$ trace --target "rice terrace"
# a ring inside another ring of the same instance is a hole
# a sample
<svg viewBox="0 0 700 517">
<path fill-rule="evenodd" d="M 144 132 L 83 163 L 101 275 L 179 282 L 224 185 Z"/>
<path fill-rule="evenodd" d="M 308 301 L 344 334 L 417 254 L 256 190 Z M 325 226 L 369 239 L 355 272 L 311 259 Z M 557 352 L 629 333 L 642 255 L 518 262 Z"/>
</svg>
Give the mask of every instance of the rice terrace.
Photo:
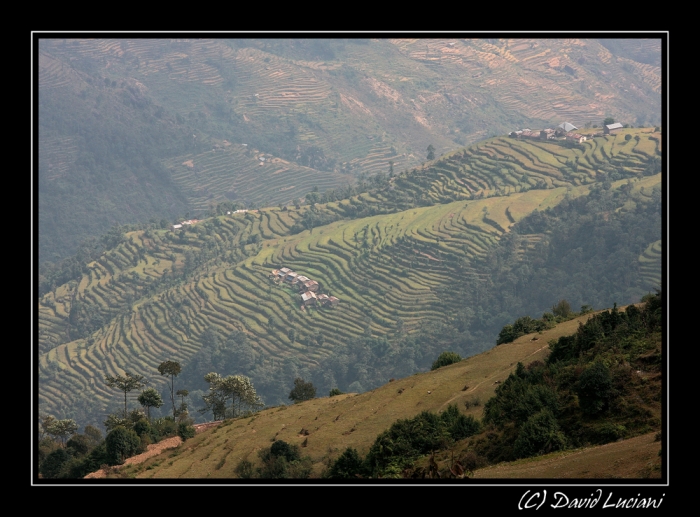
<svg viewBox="0 0 700 517">
<path fill-rule="evenodd" d="M 661 119 L 661 40 L 527 39 L 121 39 L 38 39 L 37 46 L 39 105 L 39 270 L 36 305 L 35 361 L 38 378 L 38 480 L 100 477 L 110 479 L 387 479 L 590 478 L 661 479 L 664 430 L 665 243 L 661 232 L 666 134 Z"/>
</svg>

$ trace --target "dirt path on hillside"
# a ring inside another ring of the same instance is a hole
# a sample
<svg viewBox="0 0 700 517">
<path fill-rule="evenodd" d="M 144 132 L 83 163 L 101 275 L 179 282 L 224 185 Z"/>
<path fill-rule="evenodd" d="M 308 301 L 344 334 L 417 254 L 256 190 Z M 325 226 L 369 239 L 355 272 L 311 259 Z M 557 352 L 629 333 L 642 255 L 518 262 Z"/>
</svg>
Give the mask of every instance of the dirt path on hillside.
<svg viewBox="0 0 700 517">
<path fill-rule="evenodd" d="M 515 370 L 515 365 L 514 367 L 512 363 L 509 367 L 504 370 L 499 370 L 495 372 L 491 375 L 470 388 L 465 392 L 459 392 L 441 405 L 440 408 L 441 409 L 447 406 L 455 400 L 465 395 L 473 392 L 479 387 L 483 384 L 489 382 L 494 378 L 502 375 L 504 371 L 509 370 Z M 544 346 L 539 348 L 535 351 L 527 355 L 523 360 L 534 355 L 538 353 L 542 350 L 548 347 L 548 344 Z"/>
<path fill-rule="evenodd" d="M 105 469 L 101 469 L 85 476 L 84 479 L 92 479 L 107 478 L 107 471 L 115 471 L 123 466 L 142 463 L 147 459 L 163 452 L 168 449 L 172 449 L 177 447 L 182 443 L 182 439 L 178 436 L 165 439 L 155 444 L 148 445 L 146 452 L 126 459 L 123 465 L 119 465 Z M 221 421 L 193 425 L 197 434 L 205 430 L 218 425 Z"/>
</svg>

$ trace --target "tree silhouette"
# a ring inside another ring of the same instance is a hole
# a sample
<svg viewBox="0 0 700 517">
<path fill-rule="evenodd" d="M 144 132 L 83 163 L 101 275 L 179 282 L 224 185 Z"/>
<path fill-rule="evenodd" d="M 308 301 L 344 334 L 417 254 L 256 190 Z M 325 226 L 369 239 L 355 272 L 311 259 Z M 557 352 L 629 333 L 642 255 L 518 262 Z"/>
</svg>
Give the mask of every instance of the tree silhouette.
<svg viewBox="0 0 700 517">
<path fill-rule="evenodd" d="M 177 416 L 176 415 L 176 411 L 174 399 L 174 377 L 178 375 L 181 371 L 181 367 L 180 363 L 173 361 L 163 361 L 158 367 L 158 370 L 161 375 L 170 375 L 171 379 L 170 386 L 170 394 L 173 411 L 173 417 Z"/>
<path fill-rule="evenodd" d="M 316 394 L 316 389 L 311 382 L 307 382 L 300 378 L 296 378 L 294 382 L 294 387 L 291 391 L 289 395 L 289 399 L 297 403 L 315 398 Z"/>
<path fill-rule="evenodd" d="M 124 418 L 127 418 L 127 393 L 134 390 L 143 388 L 146 383 L 143 376 L 137 374 L 133 375 L 127 372 L 124 376 L 119 375 L 115 376 L 105 375 L 105 382 L 109 387 L 116 388 L 124 392 Z"/>
<path fill-rule="evenodd" d="M 148 419 L 150 422 L 150 407 L 160 408 L 164 403 L 161 396 L 156 389 L 152 388 L 146 388 L 137 399 L 142 406 L 146 407 Z"/>
</svg>

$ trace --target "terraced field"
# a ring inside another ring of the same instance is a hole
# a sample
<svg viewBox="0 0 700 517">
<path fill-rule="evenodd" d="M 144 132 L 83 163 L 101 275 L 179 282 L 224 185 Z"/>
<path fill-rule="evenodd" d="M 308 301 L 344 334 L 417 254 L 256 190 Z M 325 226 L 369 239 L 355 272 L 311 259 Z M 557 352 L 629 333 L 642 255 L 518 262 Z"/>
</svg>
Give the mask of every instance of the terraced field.
<svg viewBox="0 0 700 517">
<path fill-rule="evenodd" d="M 312 168 L 300 166 L 282 159 L 247 148 L 239 144 L 230 144 L 226 142 L 220 147 L 197 154 L 182 155 L 165 162 L 166 167 L 170 170 L 174 181 L 182 191 L 187 193 L 188 203 L 195 210 L 208 210 L 211 206 L 221 202 L 230 200 L 242 202 L 248 206 L 264 206 L 282 203 L 289 203 L 296 198 L 302 198 L 315 187 L 322 191 L 350 184 L 355 180 L 351 175 L 332 172 L 322 172 Z"/>
<path fill-rule="evenodd" d="M 512 224 L 535 209 L 542 210 L 568 196 L 584 194 L 587 186 L 538 190 L 474 201 L 460 201 L 349 221 L 340 221 L 292 236 L 288 231 L 300 214 L 271 209 L 244 215 L 222 216 L 197 225 L 181 238 L 166 230 L 128 233 L 127 240 L 88 266 L 90 270 L 76 285 L 63 286 L 45 296 L 40 302 L 40 402 L 42 409 L 52 413 L 87 402 L 106 408 L 114 399 L 114 393 L 103 386 L 102 376 L 124 372 L 154 372 L 161 361 L 168 359 L 186 362 L 200 348 L 202 333 L 211 326 L 225 335 L 236 329 L 245 332 L 260 356 L 279 358 L 293 355 L 311 366 L 349 338 L 365 334 L 392 337 L 401 318 L 408 333 L 430 320 L 441 320 L 445 315 L 434 307 L 439 295 L 458 277 L 480 279 L 479 266 L 491 247 Z M 323 291 L 341 299 L 338 308 L 300 308 L 297 293 L 268 279 L 270 270 L 283 265 L 319 282 Z M 106 323 L 85 339 L 66 341 L 74 301 L 94 307 Z M 186 267 L 190 261 L 199 264 L 195 274 L 185 281 L 157 289 L 157 282 L 166 282 L 171 270 Z M 259 244 L 244 245 L 250 235 L 265 236 Z M 290 328 L 297 332 L 295 342 L 287 336 Z M 323 344 L 318 344 L 317 335 L 324 335 Z M 151 378 L 157 386 L 163 379 Z"/>
<path fill-rule="evenodd" d="M 641 275 L 646 285 L 650 290 L 661 287 L 661 279 L 662 265 L 661 263 L 663 250 L 661 241 L 656 241 L 648 246 L 646 250 L 639 256 L 640 270 Z"/>
<path fill-rule="evenodd" d="M 276 208 L 214 217 L 177 232 L 153 229 L 128 233 L 123 242 L 87 265 L 82 278 L 60 286 L 43 296 L 39 304 L 39 333 L 40 405 L 46 412 L 59 414 L 65 408 L 91 407 L 103 412 L 116 398 L 104 385 L 102 376 L 126 371 L 150 375 L 164 359 L 186 362 L 200 349 L 204 331 L 212 327 L 224 337 L 236 329 L 245 333 L 259 358 L 297 357 L 303 365 L 313 366 L 351 338 L 367 335 L 391 339 L 401 332 L 414 332 L 430 321 L 442 321 L 449 311 L 460 309 L 447 293 L 455 281 L 486 282 L 483 265 L 494 245 L 516 222 L 532 212 L 554 206 L 566 198 L 586 194 L 602 170 L 611 170 L 623 178 L 612 183 L 613 189 L 629 184 L 636 196 L 649 197 L 660 182 L 660 175 L 643 175 L 659 160 L 658 134 L 636 128 L 630 141 L 623 134 L 588 140 L 582 147 L 567 148 L 552 143 L 493 138 L 396 178 L 385 188 L 324 205 L 287 210 Z M 193 191 L 200 175 L 220 187 L 214 199 L 239 191 L 262 200 L 267 193 L 255 189 L 250 178 L 240 177 L 234 187 L 224 178 L 228 159 L 268 174 L 267 190 L 282 189 L 285 163 L 274 158 L 261 167 L 254 152 L 248 157 L 243 146 L 233 144 L 192 156 L 182 156 L 168 163 L 176 182 L 192 182 Z M 271 270 L 285 266 L 320 283 L 320 291 L 341 299 L 338 307 L 300 307 L 298 291 L 269 280 Z M 660 243 L 653 244 L 639 257 L 647 281 L 653 283 L 660 268 Z M 519 255 L 524 261 L 542 235 L 521 235 Z M 298 232 L 308 215 L 315 215 L 334 222 Z M 382 215 L 349 219 L 353 207 Z M 310 189 L 316 172 L 309 170 L 309 183 L 298 188 Z M 200 203 L 209 203 L 211 192 L 202 192 Z M 156 377 L 151 379 L 156 386 L 165 381 Z"/>
<path fill-rule="evenodd" d="M 42 155 L 42 165 L 44 162 L 47 169 L 46 179 L 53 180 L 66 175 L 74 164 L 77 156 L 78 149 L 74 142 L 74 139 L 67 137 L 57 137 L 53 138 L 47 138 L 40 142 L 40 146 Z"/>
<path fill-rule="evenodd" d="M 552 188 L 566 186 L 591 184 L 599 179 L 599 174 L 612 173 L 619 177 L 640 178 L 646 170 L 660 159 L 660 149 L 658 133 L 653 133 L 651 129 L 630 129 L 622 133 L 589 139 L 578 147 L 570 148 L 544 141 L 528 141 L 503 137 L 494 138 L 445 156 L 443 160 L 433 166 L 400 175 L 393 184 L 409 199 L 428 199 L 432 202 L 444 202 L 455 199 L 468 199 L 494 195 L 503 195 L 526 191 L 531 188 Z M 635 136 L 629 140 L 624 140 L 627 132 Z M 391 191 L 385 192 L 386 200 L 391 199 Z"/>
<path fill-rule="evenodd" d="M 39 80 L 44 88 L 50 89 L 55 88 L 59 88 L 69 86 L 77 79 L 77 75 L 73 69 L 67 66 L 62 62 L 45 53 L 40 52 L 39 57 Z"/>
<path fill-rule="evenodd" d="M 440 68 L 444 82 L 449 82 L 450 75 L 459 73 L 471 84 L 488 91 L 488 95 L 498 98 L 500 103 L 533 119 L 547 121 L 562 119 L 575 119 L 580 127 L 585 122 L 596 122 L 607 113 L 613 112 L 612 104 L 623 100 L 622 94 L 629 96 L 630 74 L 640 74 L 650 91 L 633 90 L 635 96 L 646 96 L 660 88 L 659 67 L 636 62 L 627 64 L 627 70 L 622 66 L 601 73 L 599 66 L 613 64 L 612 53 L 593 40 L 563 39 L 555 42 L 532 39 L 484 40 L 438 39 L 427 40 L 414 39 L 410 40 L 389 40 L 405 55 L 414 60 Z M 653 46 L 641 50 L 640 55 L 651 52 Z M 660 45 L 652 51 L 660 53 Z"/>
<path fill-rule="evenodd" d="M 277 117 L 283 125 L 298 125 L 301 115 L 300 142 L 309 139 L 340 162 L 366 162 L 371 173 L 374 150 L 356 144 L 367 136 L 389 135 L 387 148 L 393 145 L 411 166 L 419 164 L 423 149 L 431 140 L 438 149 L 455 147 L 448 134 L 453 131 L 465 105 L 485 115 L 494 99 L 506 111 L 515 111 L 530 119 L 549 123 L 572 119 L 580 127 L 586 122 L 598 122 L 607 114 L 622 114 L 621 103 L 627 111 L 633 102 L 660 103 L 651 95 L 660 93 L 660 68 L 649 56 L 660 55 L 660 40 L 635 40 L 629 55 L 645 61 L 622 57 L 619 65 L 607 49 L 594 40 L 568 39 L 553 40 L 523 39 L 406 39 L 374 40 L 368 45 L 345 45 L 342 57 L 326 60 L 298 60 L 278 55 L 264 45 L 235 46 L 222 39 L 98 39 L 42 40 L 41 74 L 49 88 L 67 84 L 66 74 L 77 74 L 70 65 L 58 62 L 61 58 L 89 60 L 94 67 L 99 62 L 106 77 L 121 80 L 126 73 L 167 109 L 187 118 L 191 112 L 210 114 L 213 106 L 222 103 L 257 130 L 256 123 L 268 116 Z"/>
<path fill-rule="evenodd" d="M 330 95 L 330 87 L 327 82 L 316 78 L 312 70 L 305 66 L 299 67 L 285 60 L 253 48 L 240 49 L 236 56 L 236 68 L 240 69 L 241 79 L 240 102 L 238 108 L 253 118 L 262 111 L 270 109 L 287 111 L 300 105 L 309 105 L 326 103 Z"/>
</svg>

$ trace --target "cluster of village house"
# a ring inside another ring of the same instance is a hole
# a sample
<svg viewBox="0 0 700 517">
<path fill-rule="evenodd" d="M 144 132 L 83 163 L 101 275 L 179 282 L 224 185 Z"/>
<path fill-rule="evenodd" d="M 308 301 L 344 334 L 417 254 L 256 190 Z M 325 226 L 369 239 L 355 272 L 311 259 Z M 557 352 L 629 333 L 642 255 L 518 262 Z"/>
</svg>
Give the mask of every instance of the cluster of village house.
<svg viewBox="0 0 700 517">
<path fill-rule="evenodd" d="M 172 225 L 171 230 L 181 229 L 184 225 L 193 225 L 199 222 L 199 220 L 195 219 L 189 219 L 191 220 L 182 221 L 181 223 Z"/>
<path fill-rule="evenodd" d="M 185 225 L 193 225 L 201 221 L 197 219 L 189 219 L 191 220 L 182 221 L 181 223 L 172 225 L 170 230 L 174 230 L 181 229 Z M 240 209 L 233 211 L 227 211 L 226 213 L 227 215 L 238 214 L 243 214 L 249 212 L 257 213 L 259 210 Z"/>
<path fill-rule="evenodd" d="M 564 122 L 555 128 L 549 128 L 541 130 L 532 130 L 528 128 L 511 132 L 509 136 L 514 138 L 544 140 L 563 139 L 580 143 L 586 141 L 588 137 L 574 132 L 579 129 L 569 122 Z M 622 123 L 614 123 L 603 126 L 603 134 L 613 134 L 623 128 Z"/>
<path fill-rule="evenodd" d="M 302 307 L 311 306 L 320 303 L 325 306 L 335 307 L 341 301 L 336 297 L 321 293 L 317 294 L 319 287 L 318 282 L 310 279 L 293 271 L 289 268 L 283 267 L 284 268 L 272 270 L 270 278 L 278 283 L 285 282 L 297 287 L 301 293 L 300 297 Z"/>
</svg>

